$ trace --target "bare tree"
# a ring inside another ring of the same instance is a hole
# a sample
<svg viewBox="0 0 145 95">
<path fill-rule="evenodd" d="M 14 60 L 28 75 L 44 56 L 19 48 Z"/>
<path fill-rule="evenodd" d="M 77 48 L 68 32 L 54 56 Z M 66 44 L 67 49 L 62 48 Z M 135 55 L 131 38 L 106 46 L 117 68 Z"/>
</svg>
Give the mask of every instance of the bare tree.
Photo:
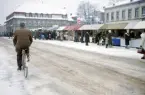
<svg viewBox="0 0 145 95">
<path fill-rule="evenodd" d="M 89 2 L 85 2 L 83 1 L 79 4 L 77 12 L 78 17 L 82 18 L 82 20 L 83 18 L 86 23 L 92 23 L 93 19 L 95 16 L 96 11 L 98 11 L 98 8 L 96 6 L 98 5 L 95 6 Z"/>
</svg>

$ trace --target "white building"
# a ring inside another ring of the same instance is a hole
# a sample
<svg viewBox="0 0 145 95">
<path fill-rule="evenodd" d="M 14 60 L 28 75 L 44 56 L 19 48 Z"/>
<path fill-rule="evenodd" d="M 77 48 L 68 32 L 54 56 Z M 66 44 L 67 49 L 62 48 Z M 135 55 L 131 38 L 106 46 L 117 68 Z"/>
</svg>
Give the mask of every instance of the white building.
<svg viewBox="0 0 145 95">
<path fill-rule="evenodd" d="M 115 22 L 124 21 L 140 21 L 145 20 L 145 0 L 126 0 L 124 1 L 123 1 L 119 3 L 113 5 L 105 8 L 105 23 Z"/>
<path fill-rule="evenodd" d="M 23 22 L 25 23 L 27 28 L 31 29 L 42 28 L 42 27 L 44 28 L 48 28 L 53 26 L 54 25 L 62 26 L 69 25 L 73 23 L 73 20 L 68 18 L 68 16 L 65 10 L 66 9 L 58 9 L 54 7 L 46 5 L 47 4 L 37 3 L 32 3 L 28 2 L 30 3 L 25 3 L 17 8 L 15 11 L 8 16 L 6 18 L 6 27 L 8 32 L 12 31 L 10 30 L 14 31 L 18 28 L 19 28 L 20 23 Z"/>
<path fill-rule="evenodd" d="M 0 37 L 2 34 L 3 36 L 6 31 L 6 29 L 5 25 L 0 25 Z"/>
</svg>

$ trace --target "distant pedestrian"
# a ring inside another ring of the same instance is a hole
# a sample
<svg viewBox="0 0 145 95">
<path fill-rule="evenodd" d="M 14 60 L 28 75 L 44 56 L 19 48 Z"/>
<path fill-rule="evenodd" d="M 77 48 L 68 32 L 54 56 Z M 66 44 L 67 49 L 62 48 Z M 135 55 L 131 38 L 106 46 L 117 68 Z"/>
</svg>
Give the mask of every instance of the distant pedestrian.
<svg viewBox="0 0 145 95">
<path fill-rule="evenodd" d="M 108 46 L 112 46 L 112 33 L 110 29 L 109 31 L 106 38 L 106 48 L 108 48 Z"/>
<path fill-rule="evenodd" d="M 100 37 L 100 33 L 97 33 L 95 37 L 95 44 L 96 42 L 98 46 L 99 45 Z"/>
<path fill-rule="evenodd" d="M 142 53 L 144 54 L 142 58 L 140 59 L 145 59 L 145 30 L 141 35 L 141 46 L 140 46 L 142 49 Z"/>
<path fill-rule="evenodd" d="M 90 36 L 88 32 L 86 32 L 85 37 L 86 46 L 88 46 L 88 44 L 90 40 Z"/>
<path fill-rule="evenodd" d="M 125 43 L 126 47 L 124 47 L 128 49 L 130 47 L 128 47 L 130 43 L 129 44 L 130 39 L 130 35 L 128 30 L 125 34 L 124 39 L 125 37 Z"/>
</svg>

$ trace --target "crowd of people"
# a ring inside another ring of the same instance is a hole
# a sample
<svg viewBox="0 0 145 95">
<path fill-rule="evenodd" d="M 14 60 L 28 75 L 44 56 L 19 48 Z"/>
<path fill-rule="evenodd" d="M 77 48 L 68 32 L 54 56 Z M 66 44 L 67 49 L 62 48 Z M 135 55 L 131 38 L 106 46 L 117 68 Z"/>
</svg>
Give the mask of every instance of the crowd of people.
<svg viewBox="0 0 145 95">
<path fill-rule="evenodd" d="M 98 44 L 99 46 L 100 42 L 101 40 L 101 44 L 106 46 L 107 49 L 109 45 L 111 48 L 113 46 L 112 41 L 112 36 L 113 38 L 112 34 L 113 35 L 111 31 L 109 30 L 110 31 L 106 32 L 106 34 L 101 33 L 97 33 L 95 36 L 95 39 L 94 37 L 92 41 Z M 141 43 L 139 48 L 137 49 L 139 49 L 138 52 L 139 53 L 143 54 L 143 57 L 140 59 L 145 59 L 145 31 L 143 31 L 140 36 L 141 38 L 141 42 L 139 43 Z M 128 30 L 124 35 L 125 43 L 126 47 L 124 48 L 129 49 L 130 42 L 131 38 L 131 34 Z M 88 32 L 86 32 L 85 37 L 85 42 L 87 47 L 88 45 L 88 44 L 90 41 L 90 37 L 88 36 L 90 36 Z"/>
<path fill-rule="evenodd" d="M 33 33 L 33 37 L 36 39 L 45 40 L 49 40 L 47 39 L 52 40 L 53 40 L 57 39 L 57 35 L 55 31 L 51 32 L 49 31 L 45 31 L 39 30 L 34 32 Z"/>
</svg>

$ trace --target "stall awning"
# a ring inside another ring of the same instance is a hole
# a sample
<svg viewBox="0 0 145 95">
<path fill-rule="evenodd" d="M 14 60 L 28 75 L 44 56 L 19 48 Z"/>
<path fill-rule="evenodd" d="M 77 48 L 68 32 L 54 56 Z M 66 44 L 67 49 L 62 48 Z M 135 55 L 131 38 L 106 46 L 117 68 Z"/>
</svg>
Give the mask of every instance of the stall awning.
<svg viewBox="0 0 145 95">
<path fill-rule="evenodd" d="M 134 28 L 139 22 L 140 21 L 135 21 L 133 22 L 129 22 L 129 24 L 124 28 L 127 29 L 134 29 Z"/>
<path fill-rule="evenodd" d="M 69 30 L 67 31 L 76 30 L 77 30 L 83 25 L 75 24 L 77 25 L 73 25 L 65 27 L 64 31 L 65 30 Z"/>
<path fill-rule="evenodd" d="M 62 26 L 57 29 L 59 31 L 60 31 L 64 30 L 66 26 Z"/>
<path fill-rule="evenodd" d="M 51 31 L 56 30 L 59 28 L 57 27 L 51 27 L 47 29 L 45 29 Z"/>
<path fill-rule="evenodd" d="M 83 26 L 78 29 L 80 30 L 97 30 L 101 28 L 99 27 L 101 27 L 105 24 L 95 24 L 91 25 L 83 25 Z"/>
<path fill-rule="evenodd" d="M 127 23 L 112 23 L 108 24 L 104 24 L 100 29 L 123 29 L 129 24 Z"/>
<path fill-rule="evenodd" d="M 145 29 L 145 21 L 139 21 L 141 22 L 137 23 L 133 29 Z"/>
</svg>

